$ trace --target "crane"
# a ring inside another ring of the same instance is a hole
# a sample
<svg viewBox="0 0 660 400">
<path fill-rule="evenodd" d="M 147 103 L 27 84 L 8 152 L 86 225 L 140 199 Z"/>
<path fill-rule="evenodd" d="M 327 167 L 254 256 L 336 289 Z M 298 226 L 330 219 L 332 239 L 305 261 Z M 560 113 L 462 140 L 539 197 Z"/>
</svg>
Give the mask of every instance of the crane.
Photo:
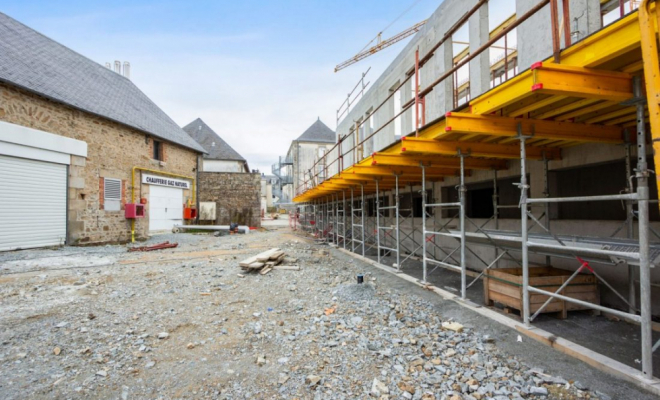
<svg viewBox="0 0 660 400">
<path fill-rule="evenodd" d="M 418 32 L 421 28 L 428 20 L 424 20 L 405 30 L 385 40 L 381 40 L 382 32 L 378 34 L 377 39 L 378 39 L 377 44 L 367 49 L 360 52 L 353 57 L 337 65 L 334 71 L 336 72 L 358 62 L 363 59 L 400 41 Z"/>
</svg>

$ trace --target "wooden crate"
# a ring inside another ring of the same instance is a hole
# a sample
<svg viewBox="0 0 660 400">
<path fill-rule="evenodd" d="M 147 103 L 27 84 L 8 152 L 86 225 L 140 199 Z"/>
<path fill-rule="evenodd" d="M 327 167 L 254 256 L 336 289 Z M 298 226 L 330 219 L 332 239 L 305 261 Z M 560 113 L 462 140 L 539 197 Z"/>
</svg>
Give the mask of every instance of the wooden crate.
<svg viewBox="0 0 660 400">
<path fill-rule="evenodd" d="M 484 283 L 484 292 L 486 305 L 492 305 L 495 301 L 509 308 L 518 310 L 522 312 L 522 268 L 501 268 L 489 270 Z M 550 292 L 556 292 L 564 282 L 571 276 L 573 272 L 552 267 L 529 268 L 529 285 Z M 600 304 L 600 300 L 596 276 L 589 274 L 578 274 L 560 294 L 596 304 Z M 568 311 L 589 309 L 576 304 L 557 299 L 553 299 L 542 312 L 547 313 L 560 313 L 560 318 L 566 318 Z M 534 293 L 530 293 L 530 313 L 534 313 L 545 303 L 549 296 Z"/>
</svg>

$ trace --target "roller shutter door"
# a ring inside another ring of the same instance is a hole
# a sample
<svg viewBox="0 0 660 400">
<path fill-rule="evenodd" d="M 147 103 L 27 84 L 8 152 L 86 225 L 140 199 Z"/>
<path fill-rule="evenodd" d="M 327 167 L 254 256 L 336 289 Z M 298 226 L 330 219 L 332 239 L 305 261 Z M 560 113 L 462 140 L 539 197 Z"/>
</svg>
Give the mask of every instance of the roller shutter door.
<svg viewBox="0 0 660 400">
<path fill-rule="evenodd" d="M 0 251 L 51 246 L 64 244 L 66 237 L 67 202 L 67 165 L 18 158 L 0 155 Z"/>
</svg>

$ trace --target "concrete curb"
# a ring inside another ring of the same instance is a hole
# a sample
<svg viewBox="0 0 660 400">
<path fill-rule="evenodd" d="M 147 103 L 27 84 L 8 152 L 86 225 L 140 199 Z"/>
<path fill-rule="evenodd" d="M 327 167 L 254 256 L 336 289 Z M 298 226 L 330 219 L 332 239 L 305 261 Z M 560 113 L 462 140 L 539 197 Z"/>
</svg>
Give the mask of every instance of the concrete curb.
<svg viewBox="0 0 660 400">
<path fill-rule="evenodd" d="M 632 383 L 651 393 L 660 396 L 660 380 L 655 378 L 651 380 L 644 377 L 640 371 L 622 363 L 593 351 L 582 346 L 535 327 L 527 328 L 521 323 L 488 308 L 469 301 L 464 301 L 458 296 L 448 291 L 432 286 L 423 285 L 415 278 L 409 275 L 398 272 L 394 269 L 370 259 L 341 248 L 335 247 L 337 250 L 418 286 L 434 292 L 444 299 L 451 300 L 472 311 L 513 329 L 530 338 L 547 345 L 563 353 L 588 364 L 602 371 Z"/>
</svg>

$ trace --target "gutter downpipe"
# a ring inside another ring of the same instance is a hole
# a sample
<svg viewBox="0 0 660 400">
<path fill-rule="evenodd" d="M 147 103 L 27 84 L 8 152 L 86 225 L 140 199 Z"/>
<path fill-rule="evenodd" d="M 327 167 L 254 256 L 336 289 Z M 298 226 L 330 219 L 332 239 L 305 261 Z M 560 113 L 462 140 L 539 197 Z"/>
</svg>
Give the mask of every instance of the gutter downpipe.
<svg viewBox="0 0 660 400">
<path fill-rule="evenodd" d="M 152 169 L 134 166 L 132 169 L 131 184 L 131 203 L 135 203 L 135 174 L 137 170 L 146 172 L 150 172 L 166 176 L 181 178 L 187 179 L 192 181 L 192 203 L 196 205 L 195 178 L 193 177 L 183 175 L 170 173 Z M 131 219 L 131 242 L 134 243 L 135 241 L 135 219 Z"/>
</svg>

